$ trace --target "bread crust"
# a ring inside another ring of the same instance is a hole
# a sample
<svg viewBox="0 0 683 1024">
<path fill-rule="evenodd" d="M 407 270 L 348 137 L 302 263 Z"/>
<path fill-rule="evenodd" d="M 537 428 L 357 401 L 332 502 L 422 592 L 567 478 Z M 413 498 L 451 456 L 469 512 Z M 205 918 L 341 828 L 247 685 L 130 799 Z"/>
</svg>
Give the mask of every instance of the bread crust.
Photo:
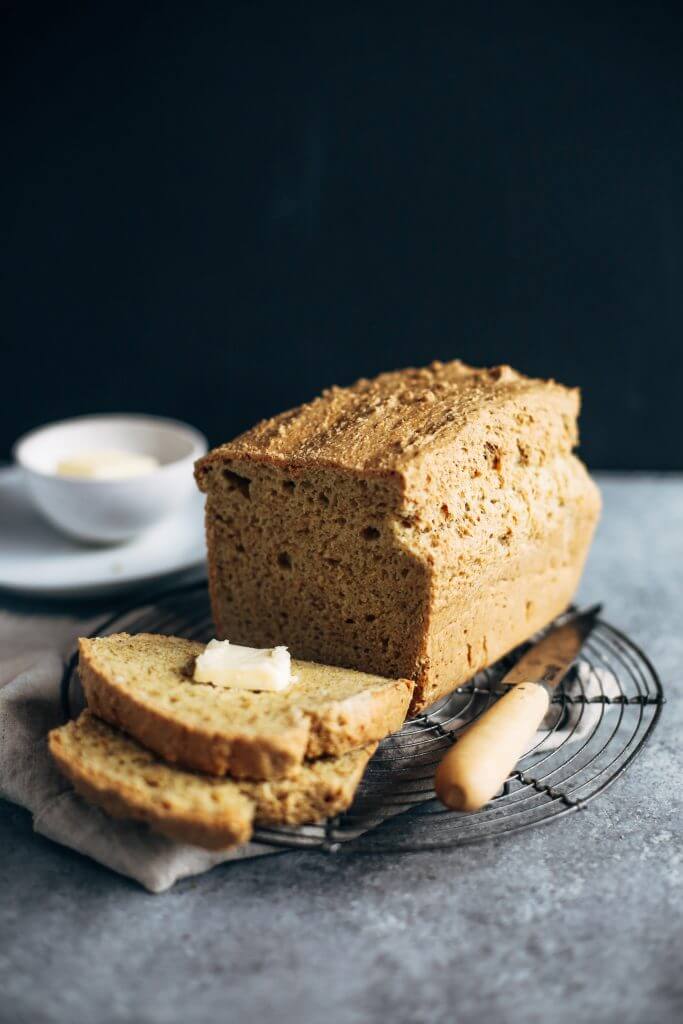
<svg viewBox="0 0 683 1024">
<path fill-rule="evenodd" d="M 455 360 L 444 363 L 435 360 L 427 367 L 413 367 L 383 373 L 370 380 L 362 378 L 347 387 L 329 387 L 313 400 L 261 422 L 234 439 L 208 452 L 195 463 L 195 476 L 200 490 L 207 492 L 210 486 L 209 470 L 232 460 L 292 470 L 336 469 L 364 478 L 393 478 L 399 482 L 414 465 L 454 443 L 485 400 L 493 410 L 511 400 L 524 401 L 528 396 L 541 394 L 551 402 L 561 402 L 574 422 L 579 411 L 580 395 L 578 388 L 568 388 L 552 380 L 529 379 L 506 364 L 482 369 Z M 571 438 L 576 443 L 575 422 Z"/>
</svg>

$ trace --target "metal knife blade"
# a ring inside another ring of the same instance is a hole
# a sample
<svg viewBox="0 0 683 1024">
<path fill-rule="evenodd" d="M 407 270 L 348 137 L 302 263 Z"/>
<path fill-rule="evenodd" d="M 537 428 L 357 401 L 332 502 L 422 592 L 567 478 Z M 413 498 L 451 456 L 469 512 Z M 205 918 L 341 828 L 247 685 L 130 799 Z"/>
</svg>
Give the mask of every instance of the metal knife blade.
<svg viewBox="0 0 683 1024">
<path fill-rule="evenodd" d="M 586 610 L 576 614 L 561 624 L 553 628 L 525 653 L 501 680 L 501 684 L 510 686 L 525 682 L 533 682 L 545 685 L 550 690 L 557 686 L 562 680 L 593 629 L 602 606 L 596 605 Z"/>
</svg>

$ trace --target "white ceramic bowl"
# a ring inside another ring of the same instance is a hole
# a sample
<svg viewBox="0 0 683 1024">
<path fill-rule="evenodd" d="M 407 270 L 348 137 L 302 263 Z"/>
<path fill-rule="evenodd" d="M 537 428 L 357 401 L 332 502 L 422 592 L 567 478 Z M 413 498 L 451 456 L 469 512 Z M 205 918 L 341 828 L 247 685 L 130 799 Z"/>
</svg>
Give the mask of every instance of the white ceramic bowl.
<svg viewBox="0 0 683 1024">
<path fill-rule="evenodd" d="M 129 539 L 175 512 L 194 490 L 193 462 L 207 451 L 207 439 L 191 426 L 169 419 L 144 415 L 104 414 L 74 418 L 38 428 L 23 436 L 14 446 L 14 457 L 24 472 L 29 491 L 37 507 L 52 524 L 71 537 L 88 543 L 111 544 Z M 94 449 L 117 449 L 154 456 L 160 463 L 159 467 L 144 475 L 120 479 L 86 479 L 56 475 L 56 467 L 59 460 Z"/>
</svg>

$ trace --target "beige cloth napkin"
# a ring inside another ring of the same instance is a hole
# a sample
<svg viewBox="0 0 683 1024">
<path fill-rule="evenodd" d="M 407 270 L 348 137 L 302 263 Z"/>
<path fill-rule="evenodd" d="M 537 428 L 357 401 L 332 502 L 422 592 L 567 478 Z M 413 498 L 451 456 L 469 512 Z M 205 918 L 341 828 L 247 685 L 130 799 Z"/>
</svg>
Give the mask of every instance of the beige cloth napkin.
<svg viewBox="0 0 683 1024">
<path fill-rule="evenodd" d="M 88 622 L 68 617 L 29 617 L 0 612 L 0 796 L 26 807 L 32 814 L 35 831 L 75 850 L 124 875 L 133 878 L 151 892 L 163 892 L 180 879 L 207 871 L 217 864 L 277 852 L 273 847 L 252 843 L 228 853 L 213 853 L 157 835 L 141 824 L 113 820 L 81 799 L 53 766 L 46 747 L 46 732 L 63 722 L 59 688 L 65 660 L 77 636 L 92 631 L 103 618 Z M 588 735 L 601 711 L 599 706 L 570 707 L 569 721 L 544 738 L 542 749 L 554 748 L 564 741 L 569 727 L 575 726 L 572 743 Z M 583 674 L 584 692 L 589 696 L 614 696 L 619 687 L 609 673 Z M 552 729 L 557 719 L 558 707 L 552 707 L 543 729 Z M 390 808 L 377 814 L 377 822 L 397 812 Z"/>
</svg>

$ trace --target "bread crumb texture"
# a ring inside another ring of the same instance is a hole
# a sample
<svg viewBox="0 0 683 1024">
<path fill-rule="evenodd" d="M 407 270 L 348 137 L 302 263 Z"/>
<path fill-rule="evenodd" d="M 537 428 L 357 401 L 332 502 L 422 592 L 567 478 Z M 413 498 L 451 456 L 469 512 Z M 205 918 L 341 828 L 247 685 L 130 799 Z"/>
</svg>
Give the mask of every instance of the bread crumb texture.
<svg viewBox="0 0 683 1024">
<path fill-rule="evenodd" d="M 255 825 L 296 825 L 318 821 L 342 812 L 350 805 L 368 761 L 377 746 L 372 744 L 336 758 L 325 758 L 301 766 L 295 778 L 256 783 L 222 779 L 187 771 L 165 763 L 134 740 L 102 721 L 86 709 L 78 719 L 52 731 L 48 737 L 49 750 L 61 772 L 72 782 L 77 792 L 113 816 L 146 822 L 153 829 L 175 839 L 210 849 L 226 849 L 248 841 Z"/>
<path fill-rule="evenodd" d="M 342 388 L 331 388 L 314 401 L 266 421 L 200 459 L 196 466 L 197 483 L 206 494 L 206 526 L 212 606 L 219 637 L 258 646 L 288 645 L 296 657 L 417 681 L 411 711 L 418 712 L 515 646 L 566 608 L 576 588 L 600 510 L 599 493 L 576 455 L 579 392 L 550 381 L 528 379 L 505 365 L 483 370 L 456 361 L 389 373 Z"/>
</svg>

